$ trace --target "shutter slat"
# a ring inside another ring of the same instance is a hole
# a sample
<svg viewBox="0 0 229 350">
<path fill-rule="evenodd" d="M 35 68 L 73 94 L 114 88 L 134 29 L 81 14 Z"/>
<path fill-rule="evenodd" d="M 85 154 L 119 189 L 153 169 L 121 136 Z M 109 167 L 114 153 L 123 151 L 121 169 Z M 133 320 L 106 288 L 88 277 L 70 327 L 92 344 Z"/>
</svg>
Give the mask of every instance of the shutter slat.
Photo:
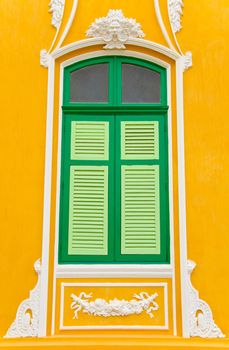
<svg viewBox="0 0 229 350">
<path fill-rule="evenodd" d="M 122 121 L 121 124 L 121 141 L 122 139 L 121 155 L 122 159 L 127 160 L 133 159 L 137 160 L 138 159 L 159 159 L 158 134 L 158 121 L 151 121 L 143 122 L 145 121 L 138 122 L 134 122 Z"/>
<path fill-rule="evenodd" d="M 71 121 L 71 160 L 108 160 L 109 154 L 109 122 L 93 122 Z"/>
<path fill-rule="evenodd" d="M 130 165 L 132 166 L 122 166 L 122 191 L 121 204 L 122 208 L 121 243 L 121 254 L 160 254 L 160 211 L 159 188 L 159 165 L 150 165 L 136 166 Z"/>
<path fill-rule="evenodd" d="M 108 170 L 107 166 L 70 166 L 70 189 L 69 212 L 69 236 L 68 253 L 75 255 L 107 255 L 107 240 L 108 230 L 107 226 L 108 204 Z M 99 181 L 99 185 L 95 187 L 95 179 Z"/>
</svg>

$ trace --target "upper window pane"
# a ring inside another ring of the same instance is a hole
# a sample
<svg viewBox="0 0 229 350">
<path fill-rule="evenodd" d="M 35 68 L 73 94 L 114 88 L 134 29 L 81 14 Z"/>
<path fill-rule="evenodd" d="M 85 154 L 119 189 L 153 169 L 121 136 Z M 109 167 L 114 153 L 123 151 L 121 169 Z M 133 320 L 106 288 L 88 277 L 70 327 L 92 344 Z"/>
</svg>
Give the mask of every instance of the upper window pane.
<svg viewBox="0 0 229 350">
<path fill-rule="evenodd" d="M 108 72 L 109 70 L 107 62 L 102 64 L 91 65 L 72 72 L 70 75 L 70 102 L 108 102 Z"/>
<path fill-rule="evenodd" d="M 122 64 L 122 102 L 127 103 L 160 103 L 161 98 L 160 93 L 160 73 L 151 70 L 140 66 L 129 64 Z"/>
</svg>

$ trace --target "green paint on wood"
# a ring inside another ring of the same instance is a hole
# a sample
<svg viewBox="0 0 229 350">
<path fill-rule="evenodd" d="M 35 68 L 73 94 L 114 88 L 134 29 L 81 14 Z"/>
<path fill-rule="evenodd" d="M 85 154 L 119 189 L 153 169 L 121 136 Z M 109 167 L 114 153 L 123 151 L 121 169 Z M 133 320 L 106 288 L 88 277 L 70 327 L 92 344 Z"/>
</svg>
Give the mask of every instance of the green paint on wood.
<svg viewBox="0 0 229 350">
<path fill-rule="evenodd" d="M 148 165 L 136 166 L 130 165 L 121 167 L 121 209 L 121 254 L 160 254 L 160 211 L 159 188 L 159 165 Z"/>
<path fill-rule="evenodd" d="M 138 59 L 126 57 L 111 56 L 87 60 L 70 65 L 64 69 L 64 81 L 62 141 L 60 209 L 59 248 L 59 263 L 63 264 L 82 263 L 169 263 L 169 223 L 168 166 L 167 113 L 166 70 L 158 65 Z M 161 82 L 160 103 L 148 104 L 122 103 L 122 63 L 136 64 L 154 70 L 159 73 Z M 108 63 L 109 67 L 109 99 L 107 103 L 86 103 L 70 102 L 70 76 L 73 71 L 93 64 Z M 138 220 L 137 234 L 135 238 L 134 225 L 127 221 L 128 215 Z M 102 205 L 96 207 L 95 202 L 100 200 L 103 188 L 105 200 Z M 128 171 L 132 168 L 141 170 L 137 179 L 134 173 Z M 150 219 L 145 220 L 142 213 L 151 213 Z M 95 187 L 92 177 L 88 176 L 94 168 Z M 131 135 L 137 132 L 134 138 L 133 153 Z M 84 176 L 79 179 L 80 168 L 84 172 Z M 95 173 L 99 170 L 102 177 L 98 179 Z M 96 224 L 93 228 L 90 223 L 94 217 Z M 130 205 L 125 204 L 125 200 L 129 195 Z M 131 194 L 132 188 L 134 188 L 135 200 Z M 141 199 L 144 200 L 145 207 L 141 205 Z M 143 199 L 150 194 L 150 200 Z M 126 185 L 123 177 L 123 173 L 127 180 Z M 101 225 L 99 217 L 103 218 Z M 96 238 L 96 244 L 92 244 Z M 91 196 L 88 202 L 88 195 Z"/>
<path fill-rule="evenodd" d="M 72 121 L 71 126 L 71 160 L 108 160 L 109 158 L 109 122 L 90 122 L 76 121 Z"/>
<path fill-rule="evenodd" d="M 134 122 L 123 121 L 121 124 L 121 155 L 122 159 L 159 159 L 158 126 L 158 121 L 149 122 L 151 121 L 142 121 Z"/>
<path fill-rule="evenodd" d="M 108 166 L 70 166 L 70 184 L 69 207 L 69 235 L 68 252 L 69 254 L 86 255 L 106 255 L 108 251 L 107 243 L 108 243 Z"/>
</svg>

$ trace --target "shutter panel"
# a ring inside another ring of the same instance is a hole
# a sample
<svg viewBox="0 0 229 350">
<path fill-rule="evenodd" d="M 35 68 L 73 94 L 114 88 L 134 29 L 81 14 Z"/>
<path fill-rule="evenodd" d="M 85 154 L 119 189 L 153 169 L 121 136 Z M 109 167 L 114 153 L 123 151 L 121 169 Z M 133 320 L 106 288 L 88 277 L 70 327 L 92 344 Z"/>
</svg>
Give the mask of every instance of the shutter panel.
<svg viewBox="0 0 229 350">
<path fill-rule="evenodd" d="M 68 253 L 75 255 L 107 255 L 108 216 L 108 166 L 70 166 L 70 186 L 69 209 L 69 232 Z"/>
<path fill-rule="evenodd" d="M 121 186 L 122 186 L 121 205 L 122 209 L 121 236 L 121 254 L 160 254 L 160 219 L 159 176 L 159 165 L 126 166 L 128 165 L 122 167 L 122 171 L 121 175 L 122 179 Z"/>
<path fill-rule="evenodd" d="M 103 122 L 71 121 L 71 160 L 108 160 L 109 156 L 109 122 Z"/>
<path fill-rule="evenodd" d="M 143 159 L 159 159 L 158 128 L 158 121 L 150 121 L 132 122 L 122 121 L 121 124 L 121 134 L 122 144 L 121 155 L 122 159 L 127 160 L 136 159 L 134 160 Z"/>
</svg>

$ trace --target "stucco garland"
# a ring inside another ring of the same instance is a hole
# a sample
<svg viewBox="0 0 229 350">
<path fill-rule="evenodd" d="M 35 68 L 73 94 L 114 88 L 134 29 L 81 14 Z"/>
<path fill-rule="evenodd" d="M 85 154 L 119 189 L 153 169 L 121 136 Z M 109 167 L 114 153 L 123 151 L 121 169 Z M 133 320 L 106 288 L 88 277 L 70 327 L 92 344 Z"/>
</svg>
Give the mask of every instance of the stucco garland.
<svg viewBox="0 0 229 350">
<path fill-rule="evenodd" d="M 126 316 L 135 314 L 138 315 L 145 311 L 152 319 L 154 316 L 152 312 L 159 309 L 159 305 L 155 301 L 158 295 L 157 293 L 150 295 L 146 292 L 142 292 L 138 294 L 133 295 L 134 299 L 128 301 L 124 299 L 121 300 L 116 298 L 108 301 L 98 298 L 93 301 L 87 301 L 92 297 L 92 293 L 88 294 L 82 291 L 78 297 L 74 294 L 70 294 L 73 301 L 70 308 L 74 310 L 74 319 L 78 319 L 78 312 L 82 311 L 90 315 L 97 316 L 109 317 L 120 316 Z"/>
</svg>

